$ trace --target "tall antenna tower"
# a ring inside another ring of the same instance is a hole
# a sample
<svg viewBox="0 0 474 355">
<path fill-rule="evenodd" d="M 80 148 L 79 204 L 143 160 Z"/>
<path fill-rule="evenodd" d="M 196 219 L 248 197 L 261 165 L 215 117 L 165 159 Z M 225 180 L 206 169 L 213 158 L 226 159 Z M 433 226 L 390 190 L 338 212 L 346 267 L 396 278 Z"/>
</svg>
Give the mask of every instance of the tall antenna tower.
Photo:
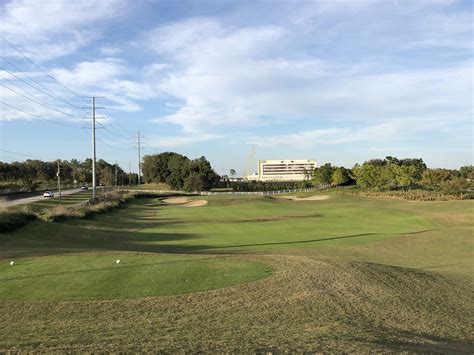
<svg viewBox="0 0 474 355">
<path fill-rule="evenodd" d="M 247 162 L 244 172 L 243 177 L 244 180 L 248 180 L 248 176 L 254 159 L 256 151 L 256 147 L 257 146 L 253 145 L 250 152 Z"/>
</svg>

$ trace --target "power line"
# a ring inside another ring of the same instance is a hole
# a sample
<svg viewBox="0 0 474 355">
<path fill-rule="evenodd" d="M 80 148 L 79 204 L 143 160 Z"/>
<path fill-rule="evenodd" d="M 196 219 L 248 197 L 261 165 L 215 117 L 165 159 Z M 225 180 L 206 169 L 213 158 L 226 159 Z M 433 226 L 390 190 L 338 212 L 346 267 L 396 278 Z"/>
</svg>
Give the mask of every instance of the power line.
<svg viewBox="0 0 474 355">
<path fill-rule="evenodd" d="M 29 157 L 45 160 L 48 160 L 43 157 L 33 155 L 29 154 L 28 155 L 26 154 L 16 152 L 4 149 L 0 149 L 0 151 L 9 153 L 22 156 Z"/>
<path fill-rule="evenodd" d="M 127 145 L 127 146 L 131 144 L 130 142 L 126 142 L 118 140 L 104 133 L 108 131 L 99 131 L 103 137 L 104 138 L 109 141 L 123 145 Z"/>
<path fill-rule="evenodd" d="M 35 63 L 28 57 L 24 54 L 16 47 L 9 41 L 4 37 L 0 35 L 0 39 L 1 38 L 23 57 L 41 71 L 56 82 L 61 86 L 70 92 L 74 95 L 78 97 L 82 100 L 84 100 L 85 99 L 78 94 L 64 85 L 51 75 L 38 65 Z"/>
<path fill-rule="evenodd" d="M 11 108 L 15 110 L 23 113 L 33 117 L 59 125 L 73 128 L 80 129 L 82 128 L 80 127 L 71 125 L 59 122 L 49 119 L 39 116 L 23 110 L 19 109 L 18 108 L 8 104 L 0 101 L 0 104 L 2 104 Z"/>
<path fill-rule="evenodd" d="M 129 137 L 122 134 L 121 135 L 119 128 L 114 126 L 115 122 L 112 122 L 110 126 L 108 127 L 113 128 L 114 128 L 115 132 L 113 130 L 112 133 L 119 137 L 127 139 L 129 139 Z M 121 128 L 121 129 L 125 131 L 134 132 L 134 131 Z M 120 132 L 119 133 L 114 133 L 116 132 Z"/>
<path fill-rule="evenodd" d="M 2 154 L 0 154 L 0 159 L 2 160 L 6 159 L 4 160 L 8 160 L 12 161 L 9 163 L 21 161 L 22 159 L 6 156 Z"/>
<path fill-rule="evenodd" d="M 97 140 L 102 143 L 111 148 L 119 150 L 134 150 L 134 148 L 123 148 L 117 147 L 105 142 L 102 140 L 96 137 Z"/>
<path fill-rule="evenodd" d="M 2 56 L 0 56 L 3 59 L 20 72 L 26 77 L 30 80 L 34 82 L 39 86 L 44 88 L 46 90 L 43 90 L 28 82 L 14 73 L 4 68 L 0 68 L 5 71 L 17 79 L 29 86 L 39 91 L 44 94 L 62 102 L 71 106 L 77 109 L 81 110 L 85 112 L 82 107 L 78 106 L 67 101 L 59 97 L 54 94 L 48 89 L 42 85 L 22 71 L 22 70 Z"/>
<path fill-rule="evenodd" d="M 122 138 L 128 139 L 130 137 L 124 137 L 126 136 L 119 135 L 112 131 L 106 126 L 99 122 L 97 122 L 98 125 L 105 129 L 108 133 L 112 134 L 117 137 Z M 125 144 L 123 141 L 120 141 L 115 138 L 113 140 L 117 141 L 117 142 Z"/>
<path fill-rule="evenodd" d="M 30 101 L 38 104 L 49 109 L 63 114 L 71 117 L 76 118 L 82 119 L 82 117 L 76 116 L 68 113 L 59 109 L 57 109 L 44 103 L 39 100 L 33 99 L 9 87 L 1 83 L 0 84 L 0 85 L 13 92 L 25 98 Z"/>
</svg>

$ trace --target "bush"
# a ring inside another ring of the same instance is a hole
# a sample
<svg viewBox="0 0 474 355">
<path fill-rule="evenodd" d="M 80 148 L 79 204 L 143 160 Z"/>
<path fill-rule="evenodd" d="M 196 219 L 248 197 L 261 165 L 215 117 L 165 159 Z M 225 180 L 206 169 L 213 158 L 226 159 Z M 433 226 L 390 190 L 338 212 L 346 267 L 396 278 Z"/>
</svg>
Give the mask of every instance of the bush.
<svg viewBox="0 0 474 355">
<path fill-rule="evenodd" d="M 42 216 L 45 220 L 57 222 L 69 218 L 82 218 L 86 215 L 81 209 L 74 206 L 56 206 L 45 211 Z"/>
<path fill-rule="evenodd" d="M 94 201 L 90 200 L 86 203 L 80 205 L 66 206 L 57 206 L 46 211 L 42 216 L 46 221 L 61 221 L 70 218 L 86 218 L 94 214 L 106 212 L 119 207 L 124 203 L 133 197 L 133 195 L 126 195 L 116 192 L 112 192 L 97 197 Z"/>
<path fill-rule="evenodd" d="M 471 197 L 468 195 L 458 195 L 438 192 L 434 191 L 420 190 L 403 191 L 399 190 L 393 191 L 383 191 L 357 190 L 352 190 L 350 191 L 346 190 L 342 193 L 348 194 L 364 196 L 388 197 L 404 199 L 411 201 L 439 201 L 462 200 L 468 199 Z"/>
<path fill-rule="evenodd" d="M 27 209 L 21 210 L 17 210 L 13 211 L 13 210 L 4 209 L 0 211 L 0 232 L 4 232 L 11 231 L 20 227 L 38 218 L 36 215 Z"/>
</svg>

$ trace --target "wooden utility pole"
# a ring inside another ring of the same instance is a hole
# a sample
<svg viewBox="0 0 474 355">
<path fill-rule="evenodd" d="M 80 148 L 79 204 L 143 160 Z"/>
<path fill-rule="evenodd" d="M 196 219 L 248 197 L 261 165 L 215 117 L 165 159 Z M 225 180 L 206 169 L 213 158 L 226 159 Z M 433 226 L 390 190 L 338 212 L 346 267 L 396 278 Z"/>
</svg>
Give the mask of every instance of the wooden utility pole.
<svg viewBox="0 0 474 355">
<path fill-rule="evenodd" d="M 143 138 L 140 134 L 140 131 L 137 131 L 137 139 L 138 157 L 138 185 L 140 185 L 141 181 L 141 144 L 140 139 Z"/>
<path fill-rule="evenodd" d="M 92 97 L 92 151 L 92 196 L 94 200 L 96 197 L 96 151 L 95 122 L 96 118 L 95 113 L 96 108 L 95 105 L 95 97 Z"/>
<path fill-rule="evenodd" d="M 118 170 L 118 165 L 116 160 L 115 167 L 115 190 L 117 189 L 118 181 L 118 176 L 117 178 Z"/>
<path fill-rule="evenodd" d="M 58 186 L 59 200 L 59 204 L 61 204 L 61 189 L 60 172 L 60 162 L 58 159 L 57 164 L 57 169 L 58 167 L 57 174 Z"/>
</svg>

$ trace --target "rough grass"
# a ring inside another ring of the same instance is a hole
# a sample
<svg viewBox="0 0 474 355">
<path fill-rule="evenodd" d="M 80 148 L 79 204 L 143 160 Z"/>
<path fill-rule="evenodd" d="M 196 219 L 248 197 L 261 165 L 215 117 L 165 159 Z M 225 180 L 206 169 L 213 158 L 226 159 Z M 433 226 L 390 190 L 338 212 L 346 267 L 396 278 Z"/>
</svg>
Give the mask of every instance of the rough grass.
<svg viewBox="0 0 474 355">
<path fill-rule="evenodd" d="M 5 208 L 0 208 L 0 232 L 7 232 L 19 228 L 36 219 L 38 217 L 27 208 L 12 210 Z"/>
<path fill-rule="evenodd" d="M 192 209 L 166 205 L 156 198 L 137 199 L 123 208 L 85 220 L 68 220 L 63 223 L 34 222 L 13 233 L 0 235 L 0 314 L 0 350 L 47 351 L 260 352 L 400 352 L 472 352 L 474 348 L 470 324 L 473 304 L 472 223 L 473 201 L 413 203 L 407 201 L 332 194 L 332 198 L 324 201 L 297 202 L 258 196 L 210 196 L 208 205 Z M 212 262 L 225 259 L 234 286 L 203 292 L 195 292 L 222 286 L 220 269 L 206 281 L 205 274 L 215 272 Z M 253 265 L 265 265 L 262 270 L 275 270 L 271 276 L 250 284 L 239 278 L 251 273 Z M 188 285 L 185 276 L 195 273 L 196 279 Z M 201 282 L 214 282 L 215 287 L 201 288 Z M 18 260 L 18 268 L 7 266 L 10 259 Z M 122 266 L 130 266 L 123 275 L 115 272 Z M 115 258 L 124 259 L 124 265 L 112 264 Z M 177 266 L 190 263 L 189 269 Z M 175 264 L 165 261 L 178 260 Z"/>
<path fill-rule="evenodd" d="M 137 190 L 163 190 L 161 191 L 167 190 L 171 190 L 170 186 L 164 183 L 147 183 L 149 184 L 134 185 L 130 186 L 130 189 Z"/>
</svg>

